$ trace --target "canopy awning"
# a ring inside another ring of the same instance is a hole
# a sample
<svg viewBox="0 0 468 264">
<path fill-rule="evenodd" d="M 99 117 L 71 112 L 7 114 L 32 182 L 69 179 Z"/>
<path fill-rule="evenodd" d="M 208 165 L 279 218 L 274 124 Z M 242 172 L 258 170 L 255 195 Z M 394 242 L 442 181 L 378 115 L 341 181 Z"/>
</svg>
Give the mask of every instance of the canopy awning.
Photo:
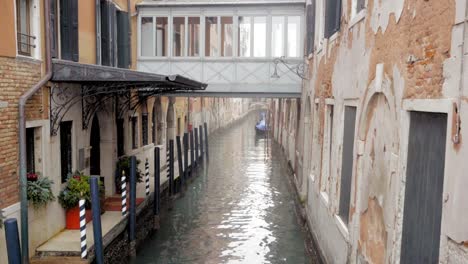
<svg viewBox="0 0 468 264">
<path fill-rule="evenodd" d="M 207 84 L 203 83 L 178 75 L 171 75 L 169 76 L 126 69 L 105 66 L 85 64 L 75 62 L 59 60 L 52 60 L 52 75 L 51 82 L 55 83 L 51 86 L 50 99 L 50 109 L 51 135 L 57 135 L 59 125 L 63 118 L 72 106 L 78 103 L 82 104 L 82 128 L 86 130 L 95 113 L 101 109 L 105 108 L 110 101 L 114 102 L 117 107 L 118 118 L 122 118 L 127 111 L 135 111 L 144 104 L 149 96 L 172 95 L 179 93 L 185 94 L 206 89 Z"/>
</svg>

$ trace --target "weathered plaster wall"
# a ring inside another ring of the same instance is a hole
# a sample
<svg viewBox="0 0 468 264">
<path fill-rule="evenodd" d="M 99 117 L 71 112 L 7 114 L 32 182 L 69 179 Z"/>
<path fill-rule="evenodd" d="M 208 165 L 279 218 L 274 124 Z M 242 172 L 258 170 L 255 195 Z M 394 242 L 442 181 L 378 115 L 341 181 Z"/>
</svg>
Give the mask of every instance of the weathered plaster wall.
<svg viewBox="0 0 468 264">
<path fill-rule="evenodd" d="M 94 64 L 96 63 L 96 12 L 95 1 L 78 1 L 78 16 L 79 24 L 78 22 L 79 40 L 78 46 L 79 48 L 79 63 Z"/>
</svg>

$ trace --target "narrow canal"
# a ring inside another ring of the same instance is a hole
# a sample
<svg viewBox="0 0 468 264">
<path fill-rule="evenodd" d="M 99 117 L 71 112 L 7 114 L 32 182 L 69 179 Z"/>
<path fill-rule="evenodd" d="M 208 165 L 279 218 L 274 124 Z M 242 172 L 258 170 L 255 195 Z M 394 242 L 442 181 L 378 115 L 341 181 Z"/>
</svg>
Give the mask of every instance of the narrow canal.
<svg viewBox="0 0 468 264">
<path fill-rule="evenodd" d="M 172 210 L 166 212 L 161 221 L 161 228 L 138 252 L 138 256 L 132 263 L 240 263 L 314 263 L 306 250 L 306 237 L 299 224 L 295 211 L 294 192 L 287 179 L 288 168 L 280 149 L 273 143 L 269 142 L 264 138 L 256 137 L 254 126 L 259 115 L 251 114 L 242 121 L 210 138 L 210 160 L 190 185 L 184 195 L 174 202 Z"/>
</svg>

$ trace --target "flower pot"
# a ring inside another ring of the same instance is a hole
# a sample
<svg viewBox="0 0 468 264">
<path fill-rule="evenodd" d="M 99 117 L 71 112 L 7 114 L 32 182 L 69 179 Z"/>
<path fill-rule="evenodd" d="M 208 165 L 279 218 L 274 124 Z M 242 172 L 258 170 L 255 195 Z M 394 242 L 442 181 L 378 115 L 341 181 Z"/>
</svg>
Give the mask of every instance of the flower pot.
<svg viewBox="0 0 468 264">
<path fill-rule="evenodd" d="M 79 215 L 80 209 L 79 211 L 79 206 L 76 206 L 76 207 L 69 209 L 66 212 L 66 229 L 80 229 L 80 222 Z M 90 210 L 86 210 L 85 216 L 86 218 L 86 223 L 90 222 L 92 219 L 92 211 Z"/>
</svg>

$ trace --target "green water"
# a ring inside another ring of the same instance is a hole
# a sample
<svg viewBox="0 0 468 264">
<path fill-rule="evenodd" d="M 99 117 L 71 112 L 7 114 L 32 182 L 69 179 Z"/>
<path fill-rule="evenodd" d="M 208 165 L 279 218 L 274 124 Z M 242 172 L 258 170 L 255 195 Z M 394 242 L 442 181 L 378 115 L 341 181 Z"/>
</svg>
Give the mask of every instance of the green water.
<svg viewBox="0 0 468 264">
<path fill-rule="evenodd" d="M 257 115 L 250 115 L 247 119 L 229 129 L 210 137 L 210 160 L 190 185 L 184 195 L 174 202 L 172 210 L 165 212 L 161 220 L 161 229 L 138 250 L 137 258 L 131 262 L 140 264 L 147 263 L 295 263 L 312 263 L 305 248 L 305 236 L 298 223 L 295 212 L 293 191 L 286 177 L 289 170 L 278 146 L 270 142 L 267 149 L 265 139 L 256 137 L 254 127 Z"/>
</svg>

